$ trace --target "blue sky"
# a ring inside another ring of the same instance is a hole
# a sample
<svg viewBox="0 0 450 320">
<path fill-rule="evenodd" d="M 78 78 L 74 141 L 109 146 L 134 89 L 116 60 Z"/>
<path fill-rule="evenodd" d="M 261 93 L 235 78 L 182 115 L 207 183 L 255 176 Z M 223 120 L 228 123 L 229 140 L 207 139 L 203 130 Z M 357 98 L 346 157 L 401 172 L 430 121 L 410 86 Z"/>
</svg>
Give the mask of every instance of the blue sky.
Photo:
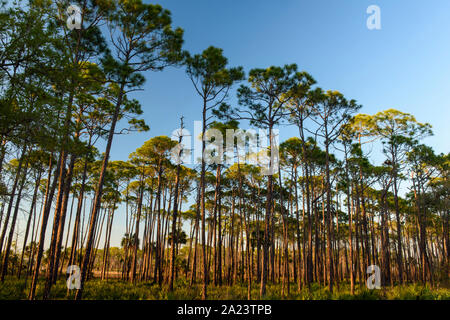
<svg viewBox="0 0 450 320">
<path fill-rule="evenodd" d="M 172 12 L 173 24 L 185 29 L 185 49 L 196 54 L 211 45 L 223 48 L 231 66 L 242 65 L 247 72 L 250 68 L 297 63 L 300 69 L 309 72 L 322 88 L 341 91 L 347 98 L 355 99 L 364 106 L 360 112 L 372 114 L 392 107 L 415 115 L 418 121 L 431 123 L 435 136 L 424 140 L 438 152 L 449 152 L 450 123 L 450 0 L 418 1 L 394 0 L 277 0 L 162 0 L 160 4 Z M 141 101 L 144 111 L 144 118 L 151 128 L 149 132 L 115 137 L 111 155 L 112 160 L 126 160 L 129 154 L 153 136 L 168 135 L 178 127 L 180 115 L 185 116 L 187 128 L 193 132 L 193 121 L 201 118 L 201 103 L 183 69 L 170 68 L 160 73 L 146 73 L 147 81 L 142 91 L 133 96 Z M 374 4 L 381 8 L 381 30 L 367 30 L 367 7 Z M 114 226 L 113 245 L 118 245 L 124 230 L 121 209 Z M 281 140 L 297 134 L 296 128 L 281 128 Z"/>
<path fill-rule="evenodd" d="M 418 121 L 432 123 L 435 136 L 424 140 L 439 152 L 448 152 L 450 144 L 446 138 L 450 136 L 449 120 L 450 90 L 450 2 L 446 0 L 435 0 L 431 3 L 421 1 L 389 0 L 317 0 L 313 1 L 293 0 L 261 0 L 223 1 L 215 0 L 162 0 L 160 4 L 172 12 L 173 25 L 182 27 L 185 31 L 185 48 L 195 54 L 212 45 L 222 48 L 231 66 L 242 65 L 247 72 L 250 68 L 297 63 L 300 69 L 309 72 L 322 88 L 341 91 L 348 98 L 356 99 L 363 107 L 361 112 L 371 114 L 389 108 L 395 108 L 415 115 Z M 184 114 L 187 127 L 192 132 L 193 120 L 200 120 L 201 103 L 183 69 L 169 68 L 162 72 L 146 74 L 147 80 L 143 91 L 134 95 L 142 103 L 145 121 L 152 127 L 150 132 L 115 137 L 111 159 L 127 159 L 128 155 L 152 136 L 159 135 L 169 135 L 178 125 L 180 116 Z M 375 4 L 381 8 L 381 30 L 368 30 L 366 26 L 367 6 Z M 282 138 L 295 135 L 296 129 L 282 128 Z M 235 101 L 233 93 L 229 102 Z"/>
</svg>

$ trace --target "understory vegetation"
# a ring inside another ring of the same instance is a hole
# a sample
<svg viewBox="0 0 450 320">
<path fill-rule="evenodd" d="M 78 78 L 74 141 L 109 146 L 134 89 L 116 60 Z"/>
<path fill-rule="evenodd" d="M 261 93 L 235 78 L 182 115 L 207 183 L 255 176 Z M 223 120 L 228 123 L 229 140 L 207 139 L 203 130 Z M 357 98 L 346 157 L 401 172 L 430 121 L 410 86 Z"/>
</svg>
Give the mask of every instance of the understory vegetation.
<svg viewBox="0 0 450 320">
<path fill-rule="evenodd" d="M 314 282 L 309 290 L 304 288 L 299 292 L 293 289 L 290 294 L 283 298 L 281 294 L 281 285 L 267 285 L 267 294 L 264 299 L 271 300 L 287 299 L 292 300 L 419 300 L 450 300 L 450 290 L 445 288 L 431 288 L 417 284 L 408 284 L 380 289 L 370 290 L 364 286 L 356 289 L 354 295 L 350 293 L 349 283 L 341 283 L 340 289 L 333 293 Z M 161 289 L 158 285 L 151 282 L 140 282 L 135 285 L 118 280 L 103 281 L 98 279 L 93 279 L 87 283 L 83 299 L 90 300 L 201 300 L 201 285 L 189 286 L 189 282 L 179 279 L 174 284 L 174 291 L 170 292 L 166 289 Z M 247 284 L 221 287 L 210 286 L 208 300 L 247 300 Z M 8 278 L 0 287 L 0 300 L 14 300 L 27 299 L 29 285 L 23 280 Z M 66 280 L 58 280 L 52 291 L 51 298 L 57 300 L 72 299 L 75 291 L 67 291 Z M 36 296 L 38 299 L 42 298 L 44 282 L 42 278 L 38 285 Z M 258 297 L 259 286 L 256 284 L 252 286 L 253 296 Z"/>
</svg>

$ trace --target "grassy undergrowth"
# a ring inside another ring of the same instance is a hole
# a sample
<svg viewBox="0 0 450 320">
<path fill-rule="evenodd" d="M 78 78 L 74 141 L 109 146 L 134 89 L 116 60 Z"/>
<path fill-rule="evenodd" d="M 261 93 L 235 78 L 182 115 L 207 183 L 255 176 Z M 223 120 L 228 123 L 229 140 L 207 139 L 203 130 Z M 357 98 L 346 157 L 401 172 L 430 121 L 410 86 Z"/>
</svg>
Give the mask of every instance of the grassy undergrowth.
<svg viewBox="0 0 450 320">
<path fill-rule="evenodd" d="M 402 286 L 389 287 L 378 290 L 369 290 L 365 288 L 356 288 L 354 296 L 350 294 L 349 284 L 341 283 L 340 288 L 332 293 L 326 288 L 313 284 L 310 290 L 305 289 L 298 293 L 295 283 L 291 285 L 290 294 L 283 299 L 295 300 L 396 300 L 450 300 L 450 288 L 431 288 L 416 284 L 409 284 Z M 103 281 L 99 280 L 92 280 L 86 283 L 83 298 L 87 300 L 192 300 L 201 299 L 201 285 L 189 286 L 188 282 L 182 280 L 176 281 L 173 292 L 168 292 L 165 288 L 149 282 L 137 283 L 136 285 L 116 280 Z M 29 291 L 30 281 L 18 280 L 14 278 L 7 278 L 0 286 L 0 300 L 15 300 L 26 299 Z M 247 299 L 247 285 L 239 285 L 218 287 L 208 286 L 208 299 L 217 300 Z M 73 299 L 75 290 L 68 293 L 65 280 L 59 280 L 56 285 L 52 287 L 51 299 Z M 277 300 L 282 299 L 280 284 L 268 284 L 266 299 L 271 300 Z M 255 283 L 252 288 L 252 299 L 259 299 L 259 286 Z M 39 300 L 42 296 L 44 282 L 40 280 L 36 294 Z"/>
</svg>

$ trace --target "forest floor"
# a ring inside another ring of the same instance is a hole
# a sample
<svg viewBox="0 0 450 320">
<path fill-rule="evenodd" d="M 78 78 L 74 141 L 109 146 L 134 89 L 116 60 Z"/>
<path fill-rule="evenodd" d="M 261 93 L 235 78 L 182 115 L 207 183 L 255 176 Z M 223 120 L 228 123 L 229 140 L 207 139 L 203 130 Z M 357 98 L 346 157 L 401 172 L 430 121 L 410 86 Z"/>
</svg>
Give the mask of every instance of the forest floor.
<svg viewBox="0 0 450 320">
<path fill-rule="evenodd" d="M 290 300 L 419 300 L 450 300 L 450 288 L 433 288 L 425 287 L 419 284 L 409 284 L 402 286 L 387 287 L 379 290 L 369 290 L 364 287 L 356 287 L 355 294 L 351 296 L 349 285 L 341 282 L 339 289 L 332 293 L 326 288 L 313 283 L 310 290 L 305 289 L 297 293 L 297 285 L 292 283 L 290 293 L 285 299 Z M 147 282 L 141 282 L 134 285 L 130 283 L 113 279 L 105 281 L 94 279 L 86 283 L 83 299 L 91 300 L 201 300 L 201 284 L 189 286 L 188 282 L 181 279 L 176 282 L 172 293 L 168 292 L 163 286 L 162 290 L 158 285 Z M 20 280 L 10 277 L 0 284 L 0 300 L 17 300 L 26 299 L 29 291 L 30 279 L 25 284 L 25 280 Z M 218 287 L 208 286 L 208 299 L 215 300 L 247 300 L 247 284 L 239 285 Z M 75 291 L 68 291 L 65 280 L 61 279 L 52 287 L 51 298 L 56 300 L 65 299 L 73 299 Z M 282 300 L 281 289 L 281 284 L 268 284 L 266 299 L 271 300 Z M 252 299 L 259 299 L 259 284 L 255 283 L 252 287 Z M 37 299 L 41 298 L 45 279 L 41 279 L 36 292 Z"/>
</svg>

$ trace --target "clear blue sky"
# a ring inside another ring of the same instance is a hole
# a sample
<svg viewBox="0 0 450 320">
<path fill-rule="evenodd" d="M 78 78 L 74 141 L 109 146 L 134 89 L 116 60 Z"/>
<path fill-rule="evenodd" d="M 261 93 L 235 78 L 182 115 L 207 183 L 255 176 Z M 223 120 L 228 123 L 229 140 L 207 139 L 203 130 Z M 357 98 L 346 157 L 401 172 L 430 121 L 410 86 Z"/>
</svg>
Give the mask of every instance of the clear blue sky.
<svg viewBox="0 0 450 320">
<path fill-rule="evenodd" d="M 297 63 L 300 69 L 309 72 L 317 81 L 320 87 L 339 91 L 363 105 L 361 112 L 372 114 L 385 109 L 394 108 L 414 114 L 419 122 L 430 122 L 436 136 L 424 140 L 438 152 L 450 152 L 450 0 L 418 1 L 396 0 L 232 0 L 162 0 L 160 4 L 172 12 L 174 26 L 181 26 L 185 31 L 185 49 L 196 54 L 211 45 L 223 48 L 231 66 L 243 65 L 246 71 L 252 68 Z M 180 115 L 184 115 L 187 127 L 193 133 L 193 120 L 200 120 L 201 103 L 183 69 L 170 68 L 160 73 L 148 73 L 144 91 L 134 95 L 143 104 L 144 118 L 151 128 L 149 132 L 115 137 L 111 158 L 126 160 L 129 154 L 151 137 L 159 135 L 169 135 L 178 127 Z M 366 8 L 373 4 L 380 6 L 382 30 L 369 31 L 366 26 Z M 121 209 L 114 226 L 113 245 L 118 245 L 124 232 L 123 213 Z M 295 129 L 283 128 L 281 134 L 283 139 L 297 134 Z"/>
<path fill-rule="evenodd" d="M 196 54 L 211 45 L 223 48 L 231 66 L 243 65 L 246 71 L 252 68 L 297 63 L 300 69 L 311 73 L 322 88 L 341 91 L 346 97 L 355 99 L 364 106 L 360 112 L 373 113 L 389 108 L 395 108 L 415 115 L 418 121 L 432 123 L 435 136 L 424 141 L 434 147 L 437 152 L 449 152 L 450 122 L 450 0 L 421 1 L 391 0 L 310 0 L 244 0 L 240 1 L 204 0 L 162 0 L 160 4 L 172 12 L 174 26 L 181 26 L 185 31 L 185 49 Z M 194 120 L 200 120 L 200 101 L 183 69 L 170 68 L 160 73 L 148 73 L 144 91 L 136 94 L 144 109 L 144 118 L 151 128 L 151 132 L 115 137 L 112 153 L 112 159 L 127 159 L 128 155 L 149 138 L 156 135 L 169 135 L 178 125 L 180 116 L 185 115 L 188 129 L 192 130 Z M 366 26 L 366 8 L 374 3 L 381 8 L 382 30 L 368 30 Z M 282 137 L 295 136 L 295 130 L 283 129 Z"/>
</svg>

